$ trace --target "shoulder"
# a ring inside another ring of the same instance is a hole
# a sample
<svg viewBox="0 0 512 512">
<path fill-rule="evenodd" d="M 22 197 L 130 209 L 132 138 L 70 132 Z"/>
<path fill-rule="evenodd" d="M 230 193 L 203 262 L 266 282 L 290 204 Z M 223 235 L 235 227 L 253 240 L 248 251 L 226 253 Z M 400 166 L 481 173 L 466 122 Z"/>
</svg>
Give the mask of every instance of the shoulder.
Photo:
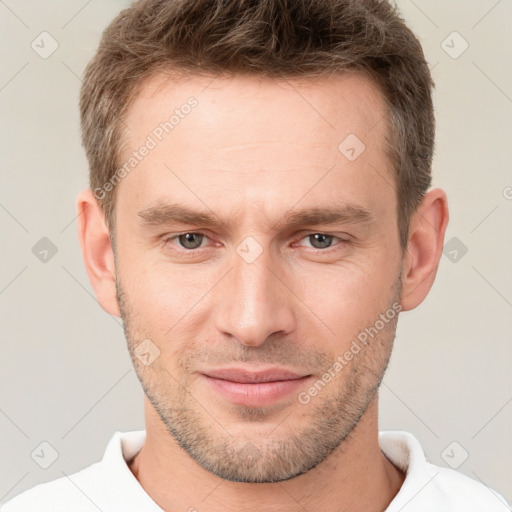
<svg viewBox="0 0 512 512">
<path fill-rule="evenodd" d="M 93 512 L 110 509 L 112 502 L 125 504 L 117 507 L 118 510 L 127 509 L 132 502 L 147 502 L 148 498 L 128 468 L 126 460 L 132 457 L 141 447 L 145 438 L 145 431 L 139 431 L 121 432 L 117 431 L 110 440 L 107 446 L 102 460 L 72 474 L 64 476 L 52 481 L 40 484 L 18 495 L 0 508 L 0 512 Z"/>
<path fill-rule="evenodd" d="M 379 443 L 382 451 L 392 463 L 407 474 L 401 488 L 388 508 L 386 512 L 417 512 L 421 511 L 452 512 L 511 512 L 510 507 L 499 493 L 484 484 L 453 469 L 438 466 L 431 463 L 426 458 L 419 441 L 413 434 L 403 431 L 384 431 L 379 433 Z"/>
<path fill-rule="evenodd" d="M 496 491 L 480 482 L 469 477 L 455 470 L 434 465 L 427 462 L 429 472 L 432 476 L 430 482 L 431 488 L 430 492 L 433 499 L 439 499 L 439 504 L 444 506 L 443 510 L 457 512 L 483 511 L 488 512 L 510 512 L 511 510 L 504 497 Z"/>
<path fill-rule="evenodd" d="M 49 482 L 40 484 L 20 494 L 1 507 L 0 512 L 67 512 L 71 510 L 78 512 L 98 511 L 97 505 L 93 502 L 89 496 L 91 489 L 96 488 L 96 493 L 99 477 L 99 463 L 96 463 L 78 472 Z"/>
</svg>

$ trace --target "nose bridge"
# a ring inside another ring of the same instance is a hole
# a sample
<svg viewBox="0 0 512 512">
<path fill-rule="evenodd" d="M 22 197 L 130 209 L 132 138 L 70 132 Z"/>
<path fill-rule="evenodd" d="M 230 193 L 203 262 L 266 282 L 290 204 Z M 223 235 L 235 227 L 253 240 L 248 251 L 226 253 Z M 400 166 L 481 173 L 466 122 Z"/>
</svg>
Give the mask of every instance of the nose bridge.
<svg viewBox="0 0 512 512">
<path fill-rule="evenodd" d="M 294 329 L 294 317 L 291 300 L 286 288 L 275 275 L 279 272 L 278 266 L 272 257 L 268 248 L 264 250 L 255 240 L 249 237 L 237 247 L 236 254 L 233 254 L 232 269 L 224 281 L 222 297 L 216 305 L 215 321 L 217 329 L 225 334 L 230 334 L 246 346 L 259 346 L 271 335 L 278 332 L 287 333 Z"/>
</svg>

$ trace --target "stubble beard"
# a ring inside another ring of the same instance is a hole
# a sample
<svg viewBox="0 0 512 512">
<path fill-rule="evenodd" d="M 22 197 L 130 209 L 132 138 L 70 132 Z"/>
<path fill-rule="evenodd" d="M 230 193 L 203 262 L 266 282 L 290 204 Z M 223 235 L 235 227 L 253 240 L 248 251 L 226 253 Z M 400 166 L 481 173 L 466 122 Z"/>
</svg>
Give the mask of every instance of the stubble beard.
<svg viewBox="0 0 512 512">
<path fill-rule="evenodd" d="M 230 434 L 230 425 L 219 424 L 208 404 L 202 404 L 189 392 L 192 383 L 188 373 L 178 380 L 156 360 L 149 371 L 135 358 L 134 347 L 149 335 L 143 326 L 134 325 L 134 317 L 118 277 L 116 283 L 117 296 L 129 351 L 138 377 L 145 393 L 171 436 L 188 455 L 205 469 L 225 480 L 249 483 L 268 483 L 285 481 L 305 473 L 326 459 L 334 450 L 343 450 L 343 444 L 354 430 L 375 397 L 389 363 L 398 317 L 392 321 L 356 355 L 352 361 L 306 406 L 296 400 L 290 413 L 268 434 L 268 429 L 257 430 L 277 413 L 273 408 L 235 406 L 232 411 L 238 422 L 243 422 L 247 425 L 246 433 Z M 282 352 L 278 343 L 267 354 L 273 353 L 272 358 L 266 358 L 243 346 L 239 345 L 240 360 L 252 362 L 256 360 L 286 365 L 289 358 L 273 357 Z M 318 376 L 333 365 L 333 357 L 317 351 L 309 359 L 316 369 L 321 361 L 323 369 Z M 398 302 L 401 288 L 401 276 L 397 279 L 394 303 Z M 177 365 L 185 369 L 189 362 L 183 360 Z M 298 424 L 303 426 L 294 428 L 294 416 L 299 419 Z M 193 361 L 193 354 L 188 354 L 188 359 Z"/>
</svg>

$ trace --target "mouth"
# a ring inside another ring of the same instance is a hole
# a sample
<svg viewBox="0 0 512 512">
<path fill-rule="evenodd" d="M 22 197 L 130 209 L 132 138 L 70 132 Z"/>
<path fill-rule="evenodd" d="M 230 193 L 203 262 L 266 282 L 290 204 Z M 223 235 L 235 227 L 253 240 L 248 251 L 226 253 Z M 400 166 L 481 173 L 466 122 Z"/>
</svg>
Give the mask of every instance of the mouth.
<svg viewBox="0 0 512 512">
<path fill-rule="evenodd" d="M 303 374 L 280 368 L 272 368 L 261 371 L 239 368 L 210 369 L 201 373 L 207 384 L 214 392 L 236 405 L 242 405 L 255 407 L 268 406 L 284 398 L 301 387 L 312 378 L 312 374 Z"/>
</svg>

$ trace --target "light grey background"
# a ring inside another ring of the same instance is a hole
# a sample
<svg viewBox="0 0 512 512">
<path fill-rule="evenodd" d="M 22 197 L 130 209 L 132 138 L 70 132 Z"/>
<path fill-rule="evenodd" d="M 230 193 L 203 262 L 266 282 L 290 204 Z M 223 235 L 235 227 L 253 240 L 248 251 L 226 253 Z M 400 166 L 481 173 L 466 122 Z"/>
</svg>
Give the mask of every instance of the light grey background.
<svg viewBox="0 0 512 512">
<path fill-rule="evenodd" d="M 0 221 L 2 230 L 0 297 L 2 328 L 0 364 L 0 503 L 34 485 L 72 473 L 100 459 L 113 432 L 143 428 L 142 393 L 127 354 L 120 320 L 107 315 L 98 305 L 84 269 L 77 240 L 74 201 L 78 191 L 87 186 L 87 163 L 80 145 L 78 106 L 80 76 L 97 46 L 102 30 L 128 1 L 73 0 L 57 1 L 0 0 L 0 43 L 2 62 L 0 69 L 1 155 Z M 418 309 L 400 316 L 395 350 L 381 390 L 381 430 L 395 429 L 412 431 L 420 440 L 429 459 L 437 465 L 461 464 L 458 470 L 493 487 L 512 502 L 512 281 L 511 276 L 512 223 L 511 122 L 512 106 L 512 2 L 508 0 L 399 0 L 403 15 L 422 41 L 437 85 L 435 96 L 438 125 L 433 184 L 447 191 L 451 214 L 446 241 L 450 241 L 430 295 Z M 58 459 L 45 471 L 34 460 L 44 440 L 58 451 Z M 48 237 L 59 251 L 42 263 L 31 250 L 42 237 Z M 40 53 L 52 48 L 46 30 L 59 45 L 51 56 L 43 59 L 31 46 L 32 41 Z"/>
</svg>

